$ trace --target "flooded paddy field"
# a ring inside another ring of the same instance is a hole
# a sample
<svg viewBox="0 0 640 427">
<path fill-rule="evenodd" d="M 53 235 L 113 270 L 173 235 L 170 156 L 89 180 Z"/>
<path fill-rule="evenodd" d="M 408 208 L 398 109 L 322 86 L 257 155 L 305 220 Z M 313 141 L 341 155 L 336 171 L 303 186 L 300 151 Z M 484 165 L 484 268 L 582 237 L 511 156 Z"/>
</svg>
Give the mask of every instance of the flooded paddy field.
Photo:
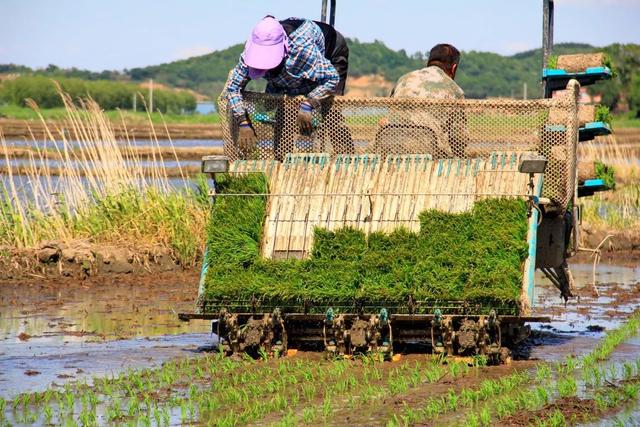
<svg viewBox="0 0 640 427">
<path fill-rule="evenodd" d="M 73 421 L 84 424 L 130 423 L 168 425 L 198 422 L 220 425 L 278 425 L 319 424 L 342 425 L 526 425 L 556 415 L 591 425 L 633 425 L 640 421 L 636 399 L 603 395 L 623 389 L 631 394 L 639 381 L 640 343 L 635 331 L 627 332 L 611 345 L 610 331 L 621 329 L 640 303 L 640 266 L 601 264 L 597 269 L 595 293 L 590 264 L 572 265 L 579 296 L 565 304 L 550 283 L 539 279 L 534 314 L 553 316 L 551 324 L 534 324 L 527 359 L 500 366 L 484 366 L 482 359 L 455 359 L 444 362 L 427 354 L 403 354 L 394 362 L 375 362 L 368 358 L 327 362 L 321 354 L 301 352 L 280 359 L 258 360 L 220 357 L 211 347 L 215 342 L 208 322 L 180 323 L 176 313 L 192 310 L 197 290 L 198 271 L 171 272 L 148 275 L 95 276 L 82 281 L 37 278 L 2 283 L 0 293 L 0 405 L 4 405 L 3 421 L 13 424 L 60 424 Z M 587 407 L 599 421 L 581 418 Z M 610 404 L 599 407 L 598 399 Z"/>
</svg>

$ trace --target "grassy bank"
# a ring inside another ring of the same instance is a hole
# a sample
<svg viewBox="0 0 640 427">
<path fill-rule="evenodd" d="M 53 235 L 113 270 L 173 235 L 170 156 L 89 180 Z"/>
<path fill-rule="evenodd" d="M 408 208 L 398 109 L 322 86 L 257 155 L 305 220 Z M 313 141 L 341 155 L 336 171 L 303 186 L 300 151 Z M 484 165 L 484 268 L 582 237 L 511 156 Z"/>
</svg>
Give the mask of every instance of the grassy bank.
<svg viewBox="0 0 640 427">
<path fill-rule="evenodd" d="M 640 128 L 640 117 L 636 117 L 635 113 L 631 112 L 626 114 L 614 115 L 612 117 L 611 125 L 615 130 L 623 128 Z"/>
<path fill-rule="evenodd" d="M 149 115 L 144 111 L 119 110 L 103 111 L 104 116 L 114 122 L 120 122 L 123 120 L 128 123 L 147 123 L 150 117 L 152 123 L 160 125 L 165 123 L 170 124 L 215 124 L 220 123 L 220 118 L 218 114 L 214 113 L 205 115 L 199 114 L 164 114 L 157 112 L 152 113 Z M 0 105 L 0 119 L 5 118 L 25 120 L 40 120 L 39 112 L 45 120 L 64 120 L 67 116 L 67 108 L 57 108 L 41 109 L 37 112 L 30 108 L 11 105 Z"/>
<path fill-rule="evenodd" d="M 193 114 L 173 114 L 169 113 L 165 114 L 155 112 L 151 114 L 151 121 L 155 124 L 169 123 L 188 124 L 215 124 L 220 123 L 220 117 L 217 113 L 213 113 L 204 115 L 195 113 Z M 11 105 L 0 105 L 0 118 L 5 118 L 27 120 L 38 120 L 38 115 L 30 108 Z M 104 111 L 104 114 L 111 120 L 121 121 L 123 117 L 127 122 L 136 123 L 147 122 L 148 118 L 147 113 L 143 111 L 119 110 Z M 617 130 L 623 128 L 640 128 L 640 119 L 631 114 L 621 115 L 611 115 L 611 121 L 612 127 Z M 43 117 L 47 120 L 60 120 L 66 118 L 66 112 L 65 108 L 49 108 L 40 110 Z M 377 124 L 378 122 L 372 115 L 371 122 Z M 354 119 L 347 118 L 347 122 Z"/>
<path fill-rule="evenodd" d="M 58 153 L 60 176 L 53 179 L 49 164 L 42 161 L 44 153 L 39 150 L 31 159 L 22 177 L 16 177 L 10 164 L 11 156 L 4 140 L 0 135 L 0 161 L 7 166 L 7 174 L 0 183 L 0 246 L 19 248 L 34 248 L 47 241 L 54 240 L 72 241 L 85 240 L 99 244 L 114 244 L 136 248 L 161 244 L 170 249 L 177 260 L 186 265 L 194 264 L 199 258 L 203 245 L 204 227 L 209 208 L 204 181 L 194 187 L 178 166 L 182 183 L 176 188 L 171 183 L 163 161 L 176 158 L 175 152 L 170 156 L 155 143 L 145 157 L 154 159 L 153 167 L 143 165 L 143 159 L 132 146 L 119 146 L 110 123 L 97 104 L 88 101 L 84 109 L 79 109 L 66 98 L 65 118 L 73 125 L 73 134 L 84 136 L 78 141 L 80 148 L 75 151 L 64 137 L 59 141 L 47 141 L 48 148 Z"/>
</svg>

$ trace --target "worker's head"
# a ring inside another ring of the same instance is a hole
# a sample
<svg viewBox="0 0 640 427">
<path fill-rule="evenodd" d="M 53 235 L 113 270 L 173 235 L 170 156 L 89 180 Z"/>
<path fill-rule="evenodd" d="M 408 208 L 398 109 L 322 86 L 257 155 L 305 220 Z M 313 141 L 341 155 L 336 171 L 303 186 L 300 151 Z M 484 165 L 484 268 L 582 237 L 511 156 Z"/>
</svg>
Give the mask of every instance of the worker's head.
<svg viewBox="0 0 640 427">
<path fill-rule="evenodd" d="M 287 55 L 288 50 L 287 35 L 281 24 L 272 16 L 269 15 L 264 18 L 254 27 L 250 36 L 245 45 L 244 54 L 243 58 L 245 63 L 249 68 L 249 78 L 256 79 L 263 77 L 267 71 L 277 67 Z"/>
<path fill-rule="evenodd" d="M 434 65 L 439 67 L 450 77 L 454 80 L 460 58 L 460 52 L 453 46 L 449 44 L 438 44 L 432 48 L 429 55 L 427 66 L 431 66 Z"/>
</svg>

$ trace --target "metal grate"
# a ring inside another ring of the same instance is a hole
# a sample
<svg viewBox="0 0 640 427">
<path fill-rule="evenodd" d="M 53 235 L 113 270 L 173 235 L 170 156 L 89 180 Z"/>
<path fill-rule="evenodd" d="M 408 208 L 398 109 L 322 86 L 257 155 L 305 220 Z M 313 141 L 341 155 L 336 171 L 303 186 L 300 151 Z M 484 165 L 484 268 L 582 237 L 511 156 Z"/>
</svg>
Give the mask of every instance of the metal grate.
<svg viewBox="0 0 640 427">
<path fill-rule="evenodd" d="M 232 160 L 285 160 L 288 154 L 309 153 L 326 153 L 330 158 L 338 154 L 375 155 L 384 161 L 388 156 L 414 154 L 430 155 L 432 159 L 489 158 L 494 152 L 535 152 L 546 156 L 549 160 L 544 180 L 543 196 L 549 198 L 562 209 L 566 209 L 572 200 L 575 190 L 575 181 L 577 130 L 577 98 L 579 83 L 571 81 L 565 94 L 560 98 L 522 101 L 514 100 L 445 100 L 337 97 L 326 99 L 314 113 L 315 129 L 311 136 L 299 135 L 296 119 L 301 97 L 289 97 L 248 92 L 244 94 L 244 104 L 258 136 L 256 146 L 246 147 L 238 142 L 234 122 L 227 109 L 226 98 L 220 97 L 219 108 L 223 122 L 224 152 Z"/>
</svg>

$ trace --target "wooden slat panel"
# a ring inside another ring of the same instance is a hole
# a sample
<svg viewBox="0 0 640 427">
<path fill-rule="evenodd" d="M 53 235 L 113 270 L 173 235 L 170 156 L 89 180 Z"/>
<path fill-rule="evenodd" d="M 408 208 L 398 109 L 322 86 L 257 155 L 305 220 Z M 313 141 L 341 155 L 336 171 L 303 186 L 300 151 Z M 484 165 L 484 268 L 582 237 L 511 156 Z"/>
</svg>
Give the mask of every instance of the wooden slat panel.
<svg viewBox="0 0 640 427">
<path fill-rule="evenodd" d="M 519 196 L 527 193 L 528 176 L 517 172 L 517 167 L 521 153 L 497 153 L 495 157 L 487 159 L 452 159 L 430 160 L 425 157 L 407 156 L 397 159 L 382 160 L 378 158 L 370 159 L 366 163 L 359 159 L 357 165 L 352 159 L 337 166 L 334 158 L 323 165 L 316 161 L 296 161 L 286 164 L 266 162 L 234 162 L 231 169 L 238 172 L 263 171 L 269 178 L 269 186 L 271 194 L 303 194 L 293 197 L 271 196 L 268 204 L 263 237 L 262 252 L 265 257 L 272 257 L 276 251 L 279 257 L 287 253 L 309 255 L 313 242 L 313 228 L 318 226 L 334 230 L 349 226 L 361 229 L 367 233 L 384 230 L 389 231 L 401 226 L 415 231 L 419 230 L 418 215 L 426 209 L 437 209 L 447 212 L 462 212 L 472 208 L 474 201 L 487 198 L 486 194 Z"/>
</svg>

